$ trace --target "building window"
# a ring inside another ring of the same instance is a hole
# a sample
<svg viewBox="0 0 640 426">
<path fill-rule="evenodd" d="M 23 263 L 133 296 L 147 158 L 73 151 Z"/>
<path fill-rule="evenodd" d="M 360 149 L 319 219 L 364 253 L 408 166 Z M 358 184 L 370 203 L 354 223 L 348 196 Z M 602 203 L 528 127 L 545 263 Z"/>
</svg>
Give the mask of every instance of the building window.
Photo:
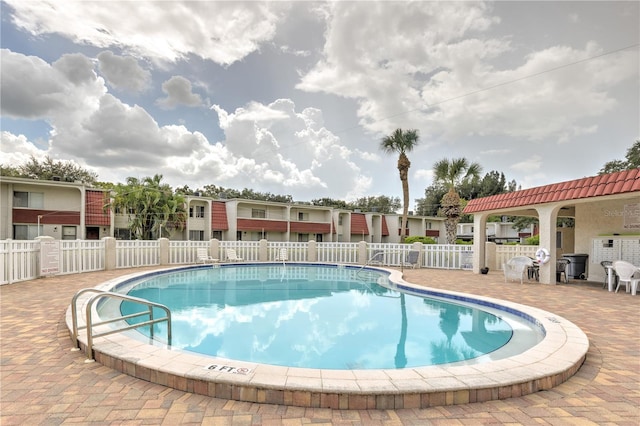
<svg viewBox="0 0 640 426">
<path fill-rule="evenodd" d="M 431 230 L 432 228 L 432 223 L 430 222 L 426 222 L 426 229 Z"/>
<path fill-rule="evenodd" d="M 133 207 L 121 207 L 119 206 L 115 208 L 115 214 L 124 215 L 126 211 L 129 215 L 135 214 Z"/>
<path fill-rule="evenodd" d="M 340 215 L 338 217 L 338 225 L 341 226 L 343 221 L 343 217 L 344 216 Z"/>
<path fill-rule="evenodd" d="M 315 239 L 316 242 L 323 242 L 323 234 L 316 234 Z"/>
<path fill-rule="evenodd" d="M 190 207 L 189 212 L 189 216 L 193 218 L 204 218 L 205 216 L 205 207 L 203 206 L 193 206 L 195 207 Z"/>
<path fill-rule="evenodd" d="M 62 239 L 65 240 L 73 240 L 77 239 L 77 227 L 75 226 L 62 226 Z"/>
<path fill-rule="evenodd" d="M 266 210 L 262 209 L 252 209 L 252 218 L 266 218 Z"/>
<path fill-rule="evenodd" d="M 221 241 L 222 239 L 222 231 L 218 230 L 215 230 L 211 232 L 211 237 L 212 239 L 216 239 Z"/>
<path fill-rule="evenodd" d="M 125 240 L 130 240 L 131 238 L 131 231 L 127 228 L 115 228 L 114 231 L 114 236 L 116 239 Z"/>
<path fill-rule="evenodd" d="M 13 228 L 14 240 L 32 240 L 41 235 L 43 225 L 40 225 L 40 234 L 38 231 L 38 225 L 14 225 Z"/>
<path fill-rule="evenodd" d="M 309 240 L 309 234 L 298 234 L 298 242 L 308 242 Z"/>
<path fill-rule="evenodd" d="M 44 208 L 44 193 L 30 192 L 14 191 L 13 202 L 14 207 L 19 207 L 39 209 Z"/>
<path fill-rule="evenodd" d="M 307 213 L 302 212 L 298 212 L 298 221 L 308 221 L 309 219 L 309 214 Z"/>
<path fill-rule="evenodd" d="M 189 233 L 189 240 L 192 241 L 204 241 L 204 231 L 200 230 L 190 230 Z"/>
</svg>

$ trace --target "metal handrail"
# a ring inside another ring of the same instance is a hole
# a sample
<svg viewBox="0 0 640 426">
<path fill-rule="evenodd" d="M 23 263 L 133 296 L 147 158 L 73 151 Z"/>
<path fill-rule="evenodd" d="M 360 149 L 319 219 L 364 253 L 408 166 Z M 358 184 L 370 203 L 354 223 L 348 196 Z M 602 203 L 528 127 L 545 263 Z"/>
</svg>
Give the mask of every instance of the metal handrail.
<svg viewBox="0 0 640 426">
<path fill-rule="evenodd" d="M 102 290 L 87 288 L 77 292 L 72 299 L 72 337 L 75 348 L 79 348 L 78 337 L 79 329 L 87 329 L 87 335 L 86 354 L 89 359 L 93 359 L 93 339 L 104 336 L 145 326 L 150 325 L 150 336 L 153 340 L 153 325 L 167 320 L 167 343 L 170 347 L 172 338 L 171 319 L 171 312 L 167 306 L 144 299 Z M 93 323 L 92 316 L 93 306 L 95 302 L 105 297 L 142 304 L 148 307 L 148 311 L 126 315 L 95 323 Z M 93 327 L 117 322 L 128 319 L 139 317 L 145 315 L 149 315 L 149 320 L 128 326 L 110 330 L 105 332 L 94 334 Z M 86 325 L 78 328 L 77 307 L 77 301 L 79 296 L 88 292 L 98 293 L 88 300 L 86 308 Z M 154 307 L 164 310 L 166 316 L 161 318 L 154 319 L 153 310 Z"/>
</svg>

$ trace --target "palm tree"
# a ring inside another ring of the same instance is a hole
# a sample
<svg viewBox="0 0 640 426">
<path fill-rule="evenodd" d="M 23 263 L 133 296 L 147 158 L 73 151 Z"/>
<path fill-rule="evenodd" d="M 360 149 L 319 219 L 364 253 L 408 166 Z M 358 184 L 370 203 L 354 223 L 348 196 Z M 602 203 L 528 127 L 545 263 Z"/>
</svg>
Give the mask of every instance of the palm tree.
<svg viewBox="0 0 640 426">
<path fill-rule="evenodd" d="M 482 170 L 481 166 L 477 163 L 469 163 L 466 158 L 459 158 L 450 160 L 443 159 L 435 163 L 434 168 L 434 175 L 435 181 L 448 186 L 449 190 L 442 198 L 440 212 L 446 217 L 445 224 L 447 244 L 455 244 L 456 236 L 456 229 L 462 210 L 462 201 L 456 190 L 456 186 L 473 178 L 478 178 Z"/>
<path fill-rule="evenodd" d="M 409 200 L 408 173 L 411 164 L 406 153 L 412 151 L 417 144 L 419 139 L 418 130 L 414 129 L 404 131 L 398 127 L 391 135 L 385 137 L 381 140 L 380 147 L 386 154 L 398 153 L 399 155 L 397 166 L 400 176 L 403 192 L 403 212 L 401 226 L 401 241 L 404 242 L 407 223 Z"/>
<path fill-rule="evenodd" d="M 118 184 L 112 191 L 113 198 L 109 207 L 120 210 L 129 214 L 129 228 L 134 238 L 148 240 L 170 234 L 171 230 L 183 230 L 186 222 L 185 198 L 179 194 L 174 194 L 172 189 L 168 184 L 162 183 L 162 175 L 157 174 L 152 177 L 146 177 L 141 180 L 134 177 L 128 177 L 125 184 Z"/>
</svg>

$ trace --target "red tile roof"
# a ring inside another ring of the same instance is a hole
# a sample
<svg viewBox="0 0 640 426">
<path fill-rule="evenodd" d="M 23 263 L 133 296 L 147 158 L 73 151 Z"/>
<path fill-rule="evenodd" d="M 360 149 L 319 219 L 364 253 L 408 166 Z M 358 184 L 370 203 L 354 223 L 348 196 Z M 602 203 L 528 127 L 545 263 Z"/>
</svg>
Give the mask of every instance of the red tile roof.
<svg viewBox="0 0 640 426">
<path fill-rule="evenodd" d="M 364 235 L 369 235 L 368 227 L 366 221 L 365 215 L 360 213 L 351 213 L 351 234 L 353 235 L 357 234 Z"/>
<path fill-rule="evenodd" d="M 108 201 L 106 193 L 102 191 L 86 190 L 85 221 L 87 226 L 93 225 L 97 225 L 101 226 L 106 225 L 110 225 L 110 211 L 104 209 L 104 207 Z"/>
<path fill-rule="evenodd" d="M 213 230 L 227 230 L 229 229 L 225 202 L 220 202 L 212 201 L 212 207 L 211 224 Z"/>
<path fill-rule="evenodd" d="M 382 219 L 381 224 L 381 235 L 384 236 L 389 236 L 389 232 L 385 216 L 384 215 L 380 218 Z"/>
<path fill-rule="evenodd" d="M 640 191 L 640 168 L 608 174 L 589 177 L 517 191 L 470 200 L 464 210 L 465 214 L 501 209 L 528 206 L 538 204 L 596 197 L 601 196 L 636 192 Z"/>
</svg>

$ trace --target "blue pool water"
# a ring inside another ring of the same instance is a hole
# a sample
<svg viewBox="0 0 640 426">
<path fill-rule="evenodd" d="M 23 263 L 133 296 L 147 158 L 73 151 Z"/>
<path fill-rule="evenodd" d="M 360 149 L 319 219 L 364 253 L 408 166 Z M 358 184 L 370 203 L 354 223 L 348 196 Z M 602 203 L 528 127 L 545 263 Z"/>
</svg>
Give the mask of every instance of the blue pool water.
<svg viewBox="0 0 640 426">
<path fill-rule="evenodd" d="M 391 369 L 451 363 L 483 357 L 488 359 L 507 345 L 513 338 L 515 329 L 524 329 L 528 340 L 539 341 L 540 333 L 522 322 L 504 319 L 501 313 L 490 313 L 491 309 L 443 299 L 402 293 L 389 288 L 388 273 L 384 271 L 320 265 L 282 264 L 248 265 L 244 264 L 190 269 L 154 275 L 132 287 L 127 294 L 167 305 L 171 309 L 173 333 L 172 346 L 189 351 L 225 358 L 265 364 L 310 368 L 335 369 Z M 122 314 L 131 314 L 141 309 L 124 301 L 120 307 Z M 166 323 L 160 323 L 154 330 L 156 336 L 166 336 Z M 139 329 L 148 334 L 148 327 Z"/>
</svg>

